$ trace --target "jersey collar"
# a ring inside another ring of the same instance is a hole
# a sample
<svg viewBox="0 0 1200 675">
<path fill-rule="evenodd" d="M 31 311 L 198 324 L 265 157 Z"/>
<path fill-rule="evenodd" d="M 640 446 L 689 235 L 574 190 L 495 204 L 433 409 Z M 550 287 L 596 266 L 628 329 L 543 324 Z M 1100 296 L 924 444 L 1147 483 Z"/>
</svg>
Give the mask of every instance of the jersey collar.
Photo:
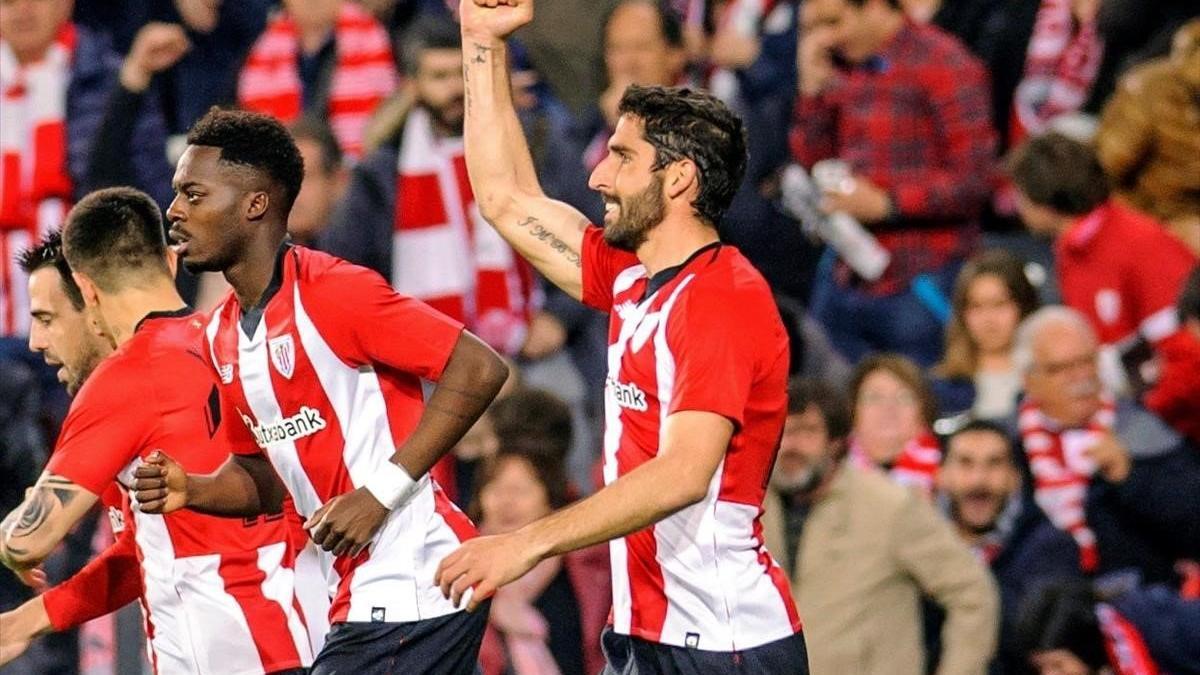
<svg viewBox="0 0 1200 675">
<path fill-rule="evenodd" d="M 722 242 L 718 240 L 705 245 L 695 251 L 684 261 L 678 265 L 660 270 L 649 279 L 640 301 L 644 301 L 678 276 L 680 272 L 703 253 L 710 250 L 714 251 L 714 255 L 722 247 Z"/>
<path fill-rule="evenodd" d="M 134 328 L 134 333 L 138 332 L 147 321 L 163 318 L 178 318 L 190 315 L 195 310 L 186 304 L 177 310 L 155 311 L 150 312 L 137 322 Z"/>
<path fill-rule="evenodd" d="M 285 239 L 281 244 L 276 256 L 272 278 L 256 304 L 249 308 L 242 308 L 242 315 L 240 319 L 241 327 L 247 336 L 253 335 L 264 314 L 266 306 L 283 285 L 283 262 L 292 245 L 289 239 Z"/>
</svg>

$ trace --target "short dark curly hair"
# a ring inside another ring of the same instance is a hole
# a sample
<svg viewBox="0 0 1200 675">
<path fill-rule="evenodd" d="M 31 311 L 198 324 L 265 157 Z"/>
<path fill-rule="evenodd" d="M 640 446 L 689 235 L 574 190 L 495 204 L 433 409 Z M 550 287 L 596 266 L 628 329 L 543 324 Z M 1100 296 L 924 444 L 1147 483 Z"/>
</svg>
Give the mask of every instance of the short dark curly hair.
<svg viewBox="0 0 1200 675">
<path fill-rule="evenodd" d="M 38 244 L 20 252 L 18 256 L 18 264 L 27 275 L 31 275 L 36 271 L 46 267 L 54 267 L 59 273 L 61 286 L 71 305 L 76 311 L 83 311 L 85 304 L 81 291 L 75 281 L 70 267 L 63 253 L 61 231 L 53 230 L 44 236 Z"/>
<path fill-rule="evenodd" d="M 187 137 L 188 144 L 220 148 L 220 161 L 251 168 L 264 174 L 283 189 L 285 215 L 289 212 L 300 189 L 304 174 L 303 159 L 292 137 L 282 123 L 270 116 L 253 112 L 212 107 L 190 130 Z"/>
<path fill-rule="evenodd" d="M 660 169 L 673 162 L 689 158 L 699 169 L 700 192 L 693 205 L 700 217 L 713 226 L 718 225 L 743 179 L 747 161 L 746 134 L 741 120 L 713 95 L 688 88 L 632 85 L 624 93 L 619 106 L 619 113 L 630 114 L 643 122 L 645 139 L 655 148 L 656 154 L 654 169 Z"/>
</svg>

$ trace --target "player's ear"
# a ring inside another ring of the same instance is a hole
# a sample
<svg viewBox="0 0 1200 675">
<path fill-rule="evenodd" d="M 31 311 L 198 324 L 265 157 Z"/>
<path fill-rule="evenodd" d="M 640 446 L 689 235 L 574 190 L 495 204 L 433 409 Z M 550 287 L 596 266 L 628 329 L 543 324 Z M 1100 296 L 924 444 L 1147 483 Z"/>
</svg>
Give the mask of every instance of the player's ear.
<svg viewBox="0 0 1200 675">
<path fill-rule="evenodd" d="M 86 307 L 95 307 L 99 305 L 98 291 L 96 286 L 92 279 L 86 274 L 78 271 L 73 271 L 72 276 L 80 290 L 82 296 Z"/>
<path fill-rule="evenodd" d="M 246 207 L 246 218 L 252 221 L 261 219 L 265 216 L 270 205 L 269 203 L 270 199 L 266 192 L 259 191 L 250 193 Z"/>
<path fill-rule="evenodd" d="M 178 254 L 175 248 L 171 246 L 166 246 L 165 258 L 171 277 L 176 279 L 178 268 Z"/>
<path fill-rule="evenodd" d="M 673 199 L 687 193 L 691 190 L 699 188 L 699 177 L 697 165 L 691 159 L 683 159 L 671 163 L 665 168 L 666 173 L 664 184 L 668 198 Z"/>
</svg>

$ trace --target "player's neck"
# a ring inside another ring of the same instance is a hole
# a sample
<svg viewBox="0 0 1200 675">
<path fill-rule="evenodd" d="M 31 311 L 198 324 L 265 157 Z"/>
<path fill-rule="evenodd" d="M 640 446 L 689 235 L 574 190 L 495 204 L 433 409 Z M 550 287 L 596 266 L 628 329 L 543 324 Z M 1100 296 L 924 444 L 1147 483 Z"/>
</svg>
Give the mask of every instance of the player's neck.
<svg viewBox="0 0 1200 675">
<path fill-rule="evenodd" d="M 668 216 L 650 232 L 646 240 L 637 250 L 636 254 L 639 260 L 646 268 L 648 276 L 652 276 L 665 269 L 682 264 L 697 250 L 719 240 L 716 230 L 708 226 L 693 216 Z"/>
<path fill-rule="evenodd" d="M 139 323 L 148 315 L 154 312 L 167 312 L 176 311 L 186 306 L 172 283 L 164 282 L 147 288 L 130 288 L 104 298 L 102 304 L 101 310 L 113 341 L 117 348 L 132 337 Z"/>
<path fill-rule="evenodd" d="M 224 271 L 224 276 L 234 291 L 240 306 L 245 310 L 256 306 L 270 284 L 276 268 L 276 259 L 284 239 L 280 238 L 275 240 L 255 242 L 245 248 L 243 258 Z"/>
</svg>

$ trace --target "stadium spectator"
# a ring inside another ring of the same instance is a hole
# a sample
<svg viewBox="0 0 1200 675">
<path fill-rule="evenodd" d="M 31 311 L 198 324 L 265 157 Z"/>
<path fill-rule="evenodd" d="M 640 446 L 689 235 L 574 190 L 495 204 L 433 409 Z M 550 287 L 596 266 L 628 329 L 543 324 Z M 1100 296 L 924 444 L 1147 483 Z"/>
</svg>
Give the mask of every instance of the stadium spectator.
<svg viewBox="0 0 1200 675">
<path fill-rule="evenodd" d="M 931 430 L 936 414 L 936 404 L 930 385 L 916 364 L 902 356 L 891 354 L 878 354 L 866 358 L 858 364 L 850 383 L 853 418 L 848 454 L 849 462 L 861 469 L 878 467 L 899 484 L 917 488 L 925 495 L 931 495 L 942 454 L 938 442 Z"/>
<path fill-rule="evenodd" d="M 464 324 L 502 354 L 516 355 L 525 341 L 533 296 L 533 278 L 528 268 L 480 217 L 465 172 L 462 133 L 464 102 L 461 43 L 455 25 L 444 20 L 422 19 L 414 26 L 403 51 L 405 67 L 413 89 L 414 104 L 396 126 L 390 139 L 354 169 L 345 198 L 332 213 L 330 224 L 317 243 L 321 249 L 379 272 L 401 293 L 419 299 Z"/>
<path fill-rule="evenodd" d="M 72 1 L 12 0 L 0 4 L 0 130 L 0 271 L 0 358 L 27 359 L 24 338 L 28 329 L 28 301 L 25 276 L 15 262 L 16 253 L 61 224 L 73 200 L 99 187 L 120 184 L 136 185 L 150 193 L 161 205 L 169 202 L 171 169 L 165 158 L 166 131 L 154 97 L 145 96 L 153 74 L 174 64 L 189 47 L 179 26 L 149 23 L 139 31 L 129 55 L 122 62 L 104 36 L 70 23 Z"/>
<path fill-rule="evenodd" d="M 983 673 L 994 651 L 998 619 L 997 593 L 983 566 L 923 497 L 845 459 L 851 415 L 842 395 L 826 385 L 800 379 L 789 387 L 788 416 L 764 507 L 763 530 L 767 547 L 788 571 L 794 596 L 804 618 L 813 673 L 856 673 L 862 675 L 916 675 L 924 673 Z M 921 598 L 924 594 L 945 610 L 940 663 L 928 670 L 921 628 Z"/>
<path fill-rule="evenodd" d="M 853 362 L 872 351 L 899 351 L 927 368 L 940 358 L 942 325 L 939 316 L 959 267 L 976 245 L 977 219 L 989 196 L 995 140 L 990 123 L 986 73 L 978 61 L 951 37 L 936 28 L 908 22 L 894 0 L 814 0 L 804 3 L 799 51 L 799 96 L 794 109 L 791 145 L 794 158 L 807 168 L 824 159 L 844 159 L 854 175 L 835 191 L 827 192 L 824 208 L 849 214 L 871 230 L 891 255 L 891 263 L 878 280 L 867 283 L 827 252 L 811 300 L 814 316 L 826 326 L 835 345 Z"/>
<path fill-rule="evenodd" d="M 397 73 L 387 32 L 369 13 L 350 0 L 284 0 L 282 10 L 270 18 L 263 33 L 254 44 L 239 75 L 237 99 L 242 108 L 271 115 L 288 124 L 305 114 L 327 119 L 347 158 L 356 162 L 363 154 L 363 131 L 374 109 L 397 88 Z"/>
<path fill-rule="evenodd" d="M 1200 6 L 1192 0 L 1158 0 L 1148 3 L 1138 0 L 1101 0 L 1097 17 L 1098 27 L 1104 43 L 1104 58 L 1084 109 L 1091 114 L 1098 112 L 1114 91 L 1116 82 L 1126 69 L 1148 60 L 1167 55 L 1171 49 L 1172 38 L 1176 31 L 1190 19 L 1200 16 Z"/>
<path fill-rule="evenodd" d="M 295 243 L 312 247 L 327 227 L 335 207 L 342 199 L 348 185 L 349 171 L 344 163 L 341 150 L 331 130 L 323 121 L 305 116 L 288 127 L 304 160 L 305 176 L 294 207 L 294 215 L 288 220 L 288 232 Z"/>
<path fill-rule="evenodd" d="M 1186 329 L 1160 343 L 1161 375 L 1155 386 L 1145 397 L 1146 407 L 1161 417 L 1192 442 L 1196 447 L 1200 448 L 1200 391 L 1200 266 L 1189 277 L 1180 296 L 1178 307 L 1179 318 Z"/>
<path fill-rule="evenodd" d="M 1020 613 L 1018 638 L 1028 663 L 1038 675 L 1137 675 L 1149 673 L 1200 673 L 1200 644 L 1194 637 L 1200 633 L 1200 600 L 1185 600 L 1166 587 L 1152 586 L 1100 593 L 1090 583 L 1076 581 L 1057 584 L 1030 598 Z"/>
<path fill-rule="evenodd" d="M 1196 263 L 1196 256 L 1178 240 L 1166 232 L 1162 224 L 1110 197 L 1107 179 L 1091 147 L 1054 131 L 1029 140 L 1015 151 L 1009 160 L 1009 172 L 1018 190 L 1018 210 L 1027 227 L 1036 234 L 1053 237 L 1055 241 L 1056 265 L 1064 303 L 1087 316 L 1105 348 L 1102 374 L 1106 383 L 1122 392 L 1128 379 L 1120 357 L 1134 353 L 1139 339 L 1154 344 L 1178 331 L 1179 325 L 1174 305 L 1185 279 Z"/>
<path fill-rule="evenodd" d="M 480 665 L 485 675 L 543 675 L 553 673 L 576 675 L 599 672 L 605 667 L 599 640 L 612 602 L 607 546 L 599 545 L 545 560 L 517 582 L 501 589 L 494 597 L 488 627 L 480 653 Z M 538 448 L 538 439 L 506 444 L 497 455 L 489 459 L 480 473 L 478 495 L 471 513 L 483 534 L 498 534 L 514 531 L 564 506 L 570 501 L 564 467 L 552 448 Z"/>
<path fill-rule="evenodd" d="M 1171 55 L 1139 66 L 1123 76 L 1116 92 L 1104 107 L 1096 137 L 1097 158 L 1116 186 L 1117 194 L 1163 223 L 1196 254 L 1200 256 L 1200 18 L 1187 24 L 1176 33 Z"/>
<path fill-rule="evenodd" d="M 1001 625 L 998 652 L 990 672 L 1014 674 L 1023 672 L 1024 659 L 1015 640 L 1017 614 L 1025 598 L 1050 582 L 1081 577 L 1078 548 L 1070 536 L 1054 527 L 1047 519 L 1025 488 L 1010 438 L 1004 429 L 990 422 L 974 421 L 956 432 L 946 441 L 946 452 L 938 478 L 938 503 L 961 537 L 990 569 L 997 583 L 1000 595 Z"/>
<path fill-rule="evenodd" d="M 1004 419 L 1014 412 L 1021 387 L 1020 375 L 1012 363 L 1011 352 L 1013 339 L 1019 322 L 1039 307 L 1038 293 L 1026 276 L 1023 263 L 1006 250 L 994 249 L 982 253 L 969 260 L 960 273 L 954 287 L 951 318 L 946 331 L 944 359 L 930 371 L 934 377 L 931 384 L 938 400 L 939 414 L 944 416 L 968 411 L 973 417 L 983 419 Z"/>
<path fill-rule="evenodd" d="M 1037 503 L 1056 527 L 1071 534 L 1080 548 L 1080 566 L 1088 573 L 1104 573 L 1131 568 L 1137 569 L 1148 582 L 1176 582 L 1175 560 L 1200 555 L 1200 519 L 1196 519 L 1194 506 L 1200 498 L 1200 453 L 1189 447 L 1158 418 L 1127 398 L 1114 398 L 1102 388 L 1098 365 L 1098 340 L 1086 317 L 1071 308 L 1050 305 L 1035 312 L 1020 326 L 1014 346 L 1014 360 L 1023 374 L 1025 394 L 1016 422 Z"/>
</svg>

